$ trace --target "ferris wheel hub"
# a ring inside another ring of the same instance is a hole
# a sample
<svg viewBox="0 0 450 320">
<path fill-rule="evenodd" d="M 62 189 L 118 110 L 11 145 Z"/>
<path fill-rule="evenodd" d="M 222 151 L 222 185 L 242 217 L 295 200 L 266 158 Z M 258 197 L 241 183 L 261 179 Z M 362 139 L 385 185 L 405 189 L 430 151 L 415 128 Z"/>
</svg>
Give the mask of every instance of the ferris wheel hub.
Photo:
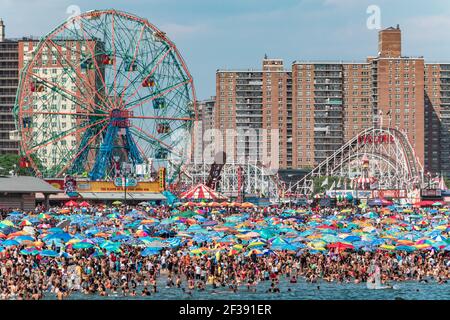
<svg viewBox="0 0 450 320">
<path fill-rule="evenodd" d="M 123 128 L 130 127 L 131 124 L 129 118 L 133 116 L 133 112 L 128 110 L 113 109 L 110 113 L 110 121 L 111 125 L 116 127 Z"/>
</svg>

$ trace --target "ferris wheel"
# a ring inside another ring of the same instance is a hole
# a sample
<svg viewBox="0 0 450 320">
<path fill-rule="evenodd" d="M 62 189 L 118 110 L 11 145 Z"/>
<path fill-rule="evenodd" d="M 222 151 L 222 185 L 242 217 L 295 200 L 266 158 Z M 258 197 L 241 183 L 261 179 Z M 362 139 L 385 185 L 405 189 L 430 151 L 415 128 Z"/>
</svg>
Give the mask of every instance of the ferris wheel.
<svg viewBox="0 0 450 320">
<path fill-rule="evenodd" d="M 131 14 L 114 10 L 94 10 L 76 16 L 61 24 L 30 49 L 28 61 L 22 70 L 15 108 L 16 125 L 20 135 L 21 151 L 37 174 L 46 177 L 60 177 L 66 174 L 89 176 L 93 180 L 103 179 L 109 176 L 116 163 L 125 162 L 136 165 L 152 162 L 154 166 L 162 166 L 168 161 L 181 165 L 185 162 L 192 147 L 190 132 L 198 118 L 193 81 L 184 61 L 174 44 L 164 33 L 146 20 Z"/>
</svg>

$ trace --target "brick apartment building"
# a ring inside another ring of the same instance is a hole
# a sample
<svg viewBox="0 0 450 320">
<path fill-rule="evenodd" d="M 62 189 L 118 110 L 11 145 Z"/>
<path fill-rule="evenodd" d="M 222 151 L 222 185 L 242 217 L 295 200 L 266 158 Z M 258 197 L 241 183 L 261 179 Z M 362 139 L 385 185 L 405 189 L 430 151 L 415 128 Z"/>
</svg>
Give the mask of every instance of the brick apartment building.
<svg viewBox="0 0 450 320">
<path fill-rule="evenodd" d="M 18 69 L 18 41 L 14 39 L 6 39 L 5 34 L 5 26 L 2 20 L 0 18 L 0 154 L 18 154 L 18 142 L 10 139 L 10 131 L 15 130 L 15 126 L 13 112 L 18 84 L 19 78 Z"/>
<path fill-rule="evenodd" d="M 379 31 L 378 54 L 361 62 L 324 61 L 320 62 L 294 61 L 290 71 L 285 70 L 282 59 L 264 59 L 261 70 L 218 70 L 216 74 L 216 98 L 214 110 L 215 128 L 223 131 L 225 138 L 221 144 L 226 148 L 231 147 L 236 159 L 260 161 L 263 140 L 270 144 L 270 135 L 265 141 L 263 136 L 250 130 L 250 134 L 238 134 L 238 138 L 246 140 L 244 144 L 237 143 L 236 137 L 227 136 L 227 129 L 262 129 L 279 129 L 279 167 L 283 169 L 311 168 L 332 154 L 339 147 L 362 130 L 374 125 L 375 120 L 383 126 L 396 128 L 407 133 L 417 158 L 424 166 L 426 171 L 450 175 L 450 97 L 450 63 L 425 63 L 424 57 L 408 57 L 401 54 L 401 31 L 398 25 Z"/>
</svg>

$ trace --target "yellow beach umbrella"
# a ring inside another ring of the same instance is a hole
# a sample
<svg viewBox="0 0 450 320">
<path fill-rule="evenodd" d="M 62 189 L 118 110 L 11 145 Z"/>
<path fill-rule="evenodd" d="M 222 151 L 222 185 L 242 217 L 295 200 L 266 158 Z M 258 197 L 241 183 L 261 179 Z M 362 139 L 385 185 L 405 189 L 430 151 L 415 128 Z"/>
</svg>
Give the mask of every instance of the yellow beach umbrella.
<svg viewBox="0 0 450 320">
<path fill-rule="evenodd" d="M 243 245 L 239 244 L 235 244 L 234 246 L 233 244 L 233 248 L 237 250 L 242 250 L 243 249 Z"/>
</svg>

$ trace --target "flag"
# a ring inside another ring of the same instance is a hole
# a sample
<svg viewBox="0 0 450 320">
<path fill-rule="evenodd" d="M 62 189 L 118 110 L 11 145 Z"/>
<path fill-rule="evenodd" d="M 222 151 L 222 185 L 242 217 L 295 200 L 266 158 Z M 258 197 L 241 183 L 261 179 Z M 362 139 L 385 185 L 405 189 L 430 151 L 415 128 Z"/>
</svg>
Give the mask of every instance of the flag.
<svg viewBox="0 0 450 320">
<path fill-rule="evenodd" d="M 447 190 L 447 185 L 446 187 L 445 181 L 443 176 L 441 176 L 439 184 L 439 189 L 443 190 Z"/>
<path fill-rule="evenodd" d="M 329 185 L 328 184 L 328 177 L 326 177 L 326 178 L 323 182 L 321 186 L 322 187 Z"/>
</svg>

